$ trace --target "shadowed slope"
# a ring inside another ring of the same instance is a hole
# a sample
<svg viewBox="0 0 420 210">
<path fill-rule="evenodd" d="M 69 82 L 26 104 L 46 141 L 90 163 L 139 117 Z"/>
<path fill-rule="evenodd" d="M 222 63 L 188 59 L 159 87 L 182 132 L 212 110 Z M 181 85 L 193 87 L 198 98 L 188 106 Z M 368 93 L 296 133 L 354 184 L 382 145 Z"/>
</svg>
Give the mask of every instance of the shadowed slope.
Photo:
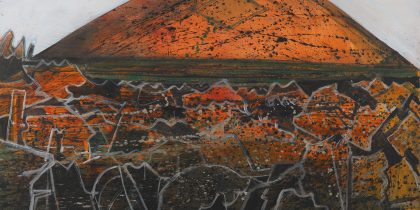
<svg viewBox="0 0 420 210">
<path fill-rule="evenodd" d="M 224 59 L 260 59 L 350 64 L 368 64 L 411 65 L 396 52 L 374 37 L 328 1 L 302 0 L 271 1 L 267 0 L 172 0 L 168 1 L 132 0 L 127 3 L 115 9 L 86 25 L 38 55 L 41 58 L 63 58 L 84 59 L 105 57 L 168 58 L 201 58 Z"/>
</svg>

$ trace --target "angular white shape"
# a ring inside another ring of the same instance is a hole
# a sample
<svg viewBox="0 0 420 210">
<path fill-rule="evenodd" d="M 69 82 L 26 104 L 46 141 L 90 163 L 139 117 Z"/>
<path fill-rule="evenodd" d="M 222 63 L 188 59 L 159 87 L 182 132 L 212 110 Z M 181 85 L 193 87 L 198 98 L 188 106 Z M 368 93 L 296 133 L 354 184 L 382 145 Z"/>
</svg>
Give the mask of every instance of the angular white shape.
<svg viewBox="0 0 420 210">
<path fill-rule="evenodd" d="M 418 68 L 420 69 L 420 0 L 336 0 L 330 0 L 336 5 L 352 17 L 356 21 L 389 46 L 400 53 L 404 57 Z"/>
</svg>

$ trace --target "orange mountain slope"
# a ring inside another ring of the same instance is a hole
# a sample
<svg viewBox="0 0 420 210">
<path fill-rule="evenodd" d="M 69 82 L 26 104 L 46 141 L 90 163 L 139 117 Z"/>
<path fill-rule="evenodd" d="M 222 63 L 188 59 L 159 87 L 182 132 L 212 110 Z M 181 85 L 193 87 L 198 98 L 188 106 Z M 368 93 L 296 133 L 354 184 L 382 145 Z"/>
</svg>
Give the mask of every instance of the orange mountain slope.
<svg viewBox="0 0 420 210">
<path fill-rule="evenodd" d="M 56 44 L 39 54 L 39 58 L 73 58 L 80 59 L 104 57 L 173 58 L 251 59 L 258 59 L 348 64 L 374 64 L 407 65 L 407 61 L 352 20 L 344 13 L 327 0 L 287 0 L 283 1 L 263 0 L 132 0 L 111 11 L 74 32 Z"/>
</svg>

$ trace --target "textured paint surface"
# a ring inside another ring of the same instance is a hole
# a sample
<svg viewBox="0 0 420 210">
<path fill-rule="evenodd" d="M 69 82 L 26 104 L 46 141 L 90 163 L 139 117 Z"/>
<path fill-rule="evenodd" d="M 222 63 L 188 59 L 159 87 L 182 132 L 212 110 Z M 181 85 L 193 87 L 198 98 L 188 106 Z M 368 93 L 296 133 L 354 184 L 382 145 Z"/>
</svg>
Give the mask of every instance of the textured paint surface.
<svg viewBox="0 0 420 210">
<path fill-rule="evenodd" d="M 82 1 L 59 1 L 43 0 L 39 1 L 21 0 L 17 1 L 11 0 L 2 0 L 0 3 L 0 33 L 2 34 L 13 28 L 18 40 L 24 35 L 30 42 L 34 41 L 36 43 L 35 54 L 42 51 L 89 21 L 118 5 L 125 2 L 124 0 L 106 1 L 100 1 L 99 5 L 96 0 Z M 364 1 L 358 0 L 334 0 L 333 3 L 352 17 L 376 36 L 401 54 L 419 68 L 420 64 L 420 42 L 418 35 L 420 32 L 420 27 L 417 21 L 420 17 L 420 2 L 415 0 L 407 0 L 401 1 L 385 0 Z"/>
<path fill-rule="evenodd" d="M 279 2 L 262 0 L 254 1 L 239 0 L 217 1 L 206 0 L 200 1 L 156 1 L 132 0 L 81 28 L 40 54 L 39 57 L 50 58 L 70 58 L 123 57 L 152 57 L 243 59 L 300 61 L 328 63 L 365 64 L 399 64 L 405 62 L 396 53 L 350 20 L 333 5 L 327 1 L 299 1 L 291 0 Z M 238 1 L 241 7 L 237 7 Z"/>
<path fill-rule="evenodd" d="M 397 209 L 412 210 L 420 208 L 420 149 L 419 140 L 420 88 L 418 70 L 397 53 L 370 34 L 330 4 L 323 1 L 288 0 L 283 2 L 232 0 L 169 1 L 162 2 L 133 0 L 81 28 L 35 58 L 22 42 L 13 46 L 14 35 L 11 31 L 0 38 L 0 209 L 90 209 L 211 210 L 343 209 Z"/>
</svg>

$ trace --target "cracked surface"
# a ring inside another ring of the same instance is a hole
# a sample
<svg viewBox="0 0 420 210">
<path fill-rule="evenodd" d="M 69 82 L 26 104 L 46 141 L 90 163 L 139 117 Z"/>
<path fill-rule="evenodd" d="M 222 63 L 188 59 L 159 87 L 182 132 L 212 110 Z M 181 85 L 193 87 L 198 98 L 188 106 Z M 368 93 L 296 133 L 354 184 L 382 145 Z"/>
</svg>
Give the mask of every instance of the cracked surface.
<svg viewBox="0 0 420 210">
<path fill-rule="evenodd" d="M 21 159 L 0 158 L 0 164 L 8 175 L 1 178 L 0 193 L 15 193 L 7 199 L 0 199 L 0 206 L 15 206 L 12 199 L 20 199 L 19 207 L 43 209 L 271 209 L 339 209 L 392 208 L 415 209 L 419 207 L 419 182 L 418 87 L 409 83 L 392 83 L 387 85 L 378 79 L 343 84 L 330 84 L 313 89 L 309 94 L 301 88 L 298 81 L 255 87 L 232 85 L 226 80 L 204 85 L 192 84 L 177 85 L 128 81 L 96 81 L 86 76 L 74 64 L 44 65 L 25 68 L 27 80 L 0 83 L 0 96 L 9 100 L 4 105 L 0 129 L 2 154 L 16 153 Z M 23 182 L 23 194 L 18 195 L 10 188 L 12 182 Z M 373 97 L 367 101 L 358 99 L 366 94 Z"/>
</svg>

